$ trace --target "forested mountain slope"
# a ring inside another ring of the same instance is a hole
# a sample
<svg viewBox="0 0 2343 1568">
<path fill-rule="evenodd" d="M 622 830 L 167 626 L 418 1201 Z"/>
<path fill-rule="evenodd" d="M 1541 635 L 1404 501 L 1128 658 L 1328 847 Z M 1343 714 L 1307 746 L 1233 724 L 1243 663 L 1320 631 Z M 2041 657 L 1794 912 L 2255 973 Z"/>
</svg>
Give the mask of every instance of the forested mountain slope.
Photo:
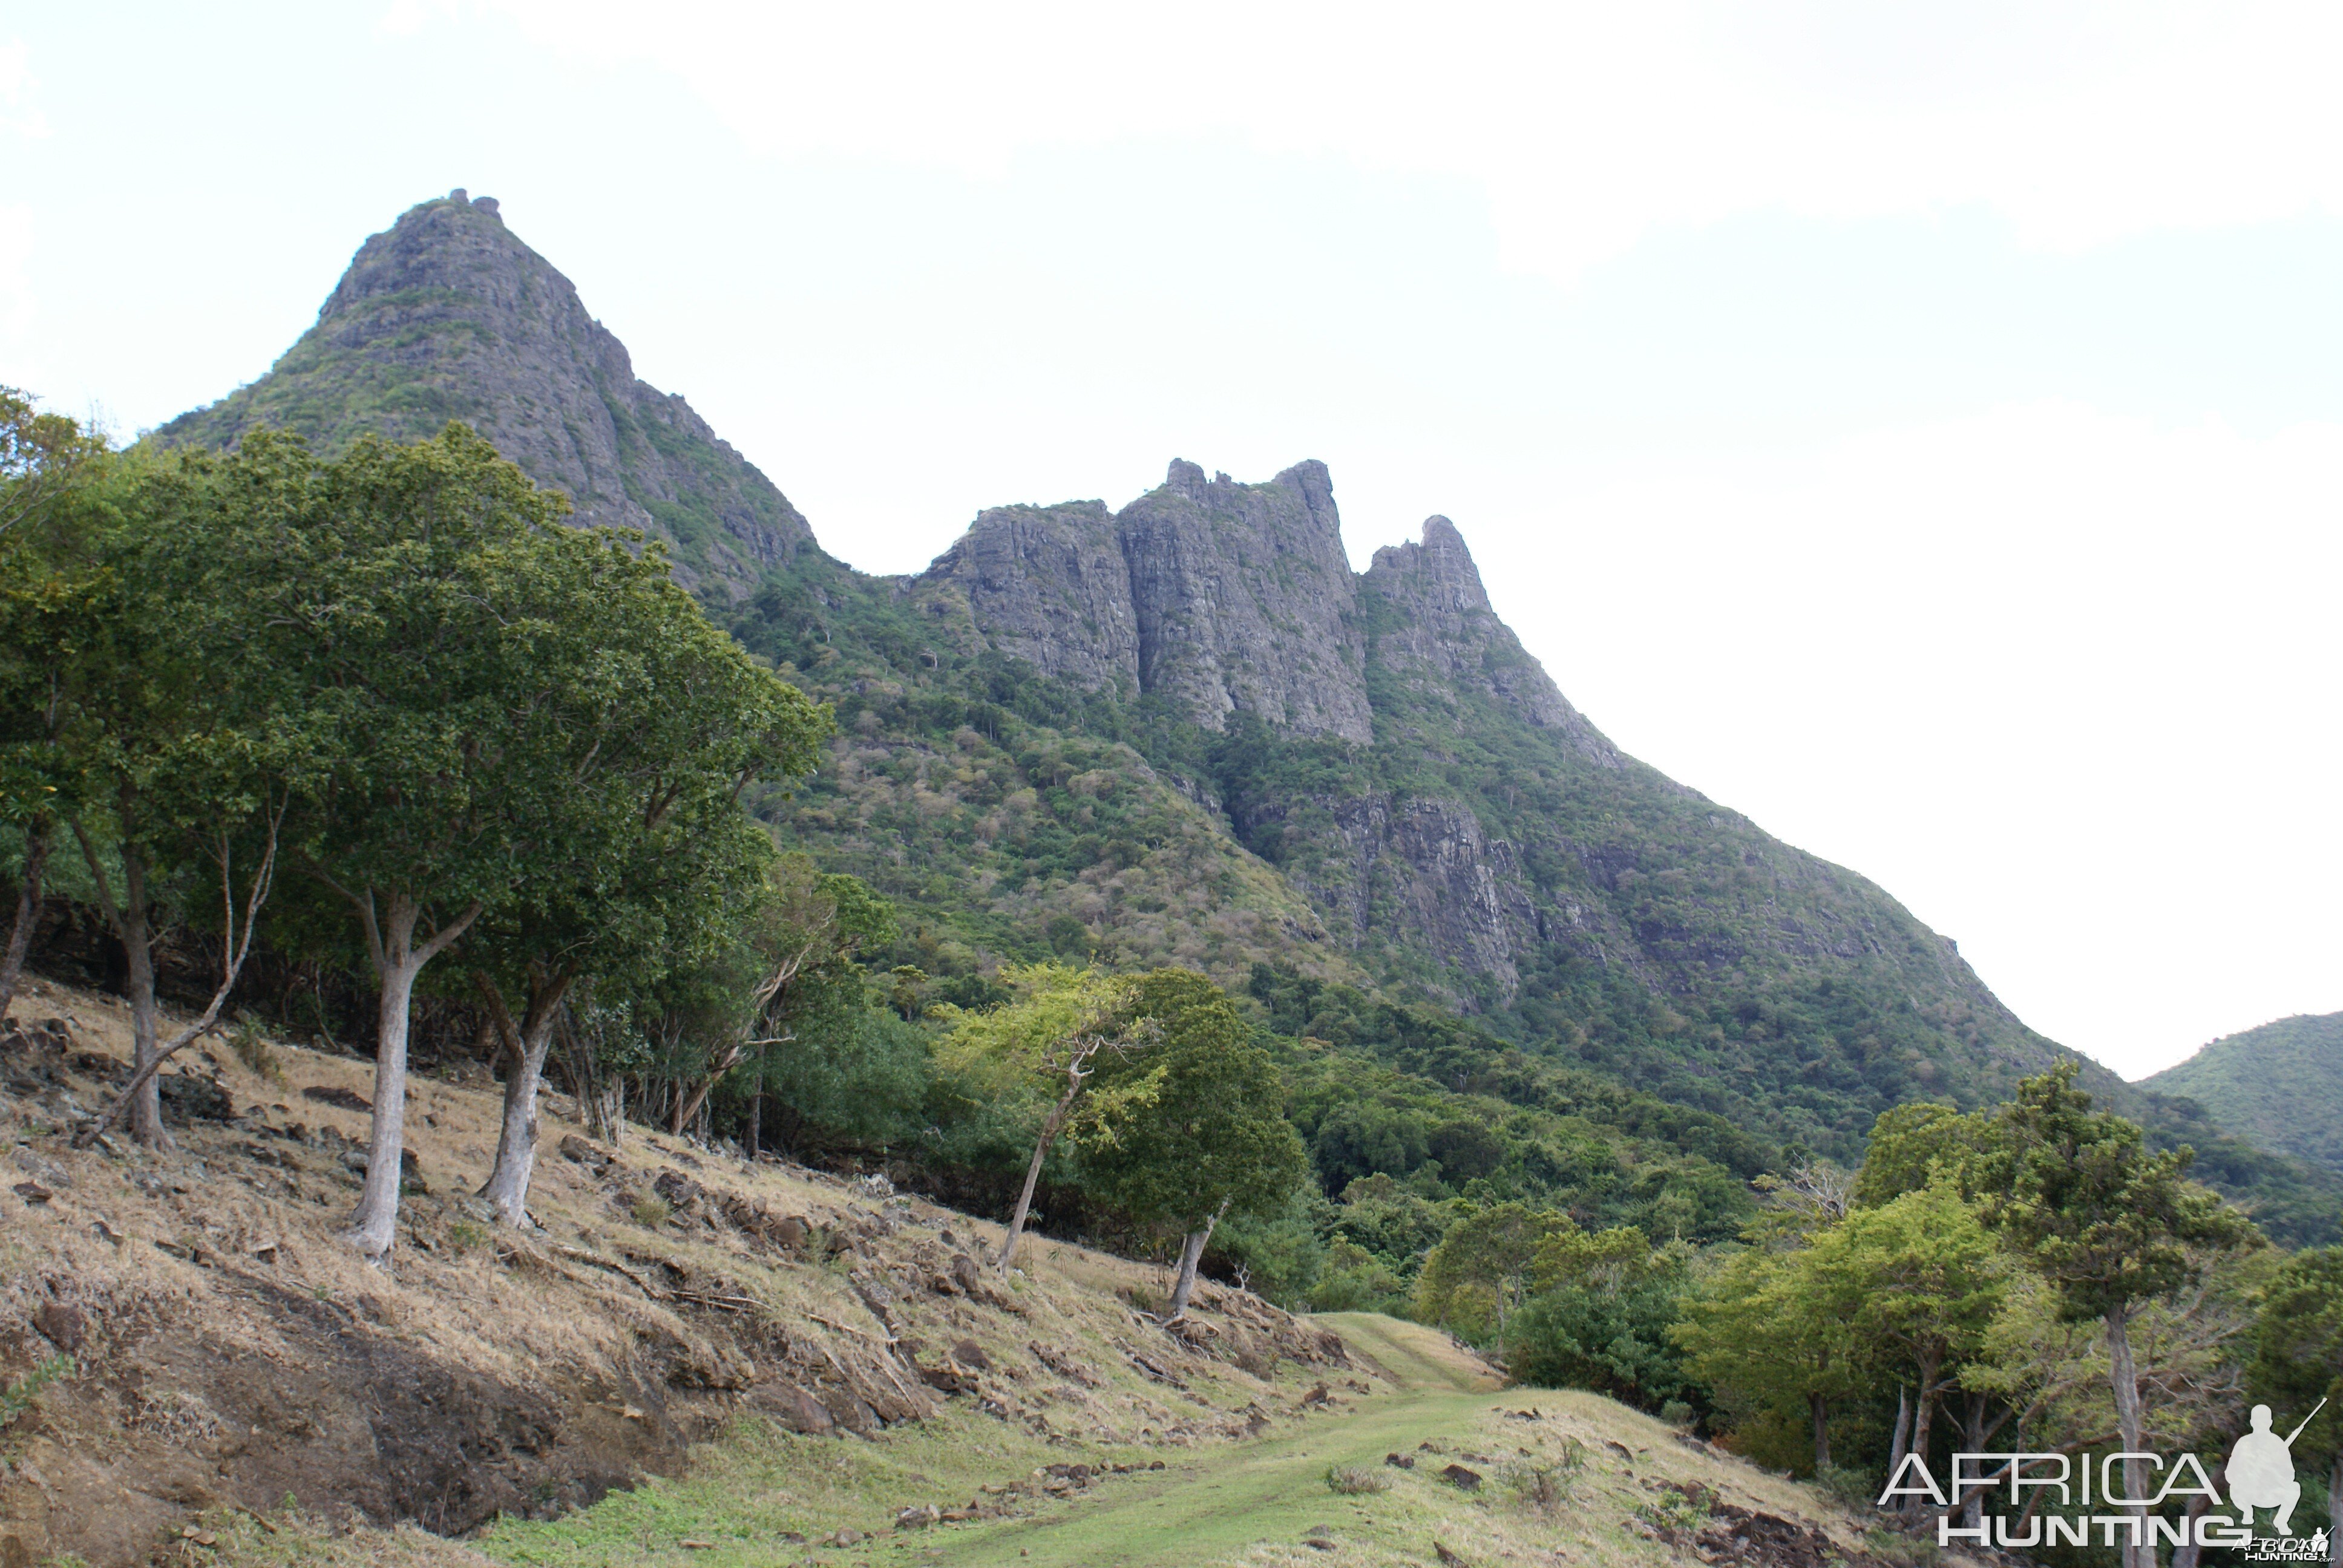
<svg viewBox="0 0 2343 1568">
<path fill-rule="evenodd" d="M 2337 1171 L 2343 1171 L 2343 1013 L 2293 1016 L 2211 1041 L 2182 1063 L 2142 1081 L 2137 1087 L 2153 1095 L 2197 1101 L 2219 1123 L 2262 1144 Z"/>
<path fill-rule="evenodd" d="M 367 430 L 409 438 L 451 417 L 469 420 L 538 480 L 569 492 L 584 522 L 633 523 L 671 540 L 680 568 L 739 640 L 836 709 L 840 731 L 814 779 L 753 802 L 781 835 L 900 905 L 902 984 L 930 999 L 981 1004 L 1000 960 L 1092 956 L 1111 966 L 1192 965 L 1249 996 L 1300 1061 L 1372 1063 L 1379 1073 L 1319 1071 L 1316 1109 L 1299 1118 L 1330 1183 L 1345 1169 L 1407 1174 L 1463 1112 L 1432 1114 L 1423 1095 L 1470 1095 L 1668 1143 L 1743 1173 L 1809 1151 L 1851 1160 L 1878 1111 L 1916 1098 L 1982 1105 L 2066 1053 L 2016 1019 L 1944 940 L 1870 881 L 1801 851 L 1618 750 L 1567 699 L 1493 612 L 1461 531 L 1443 517 L 1353 573 L 1342 545 L 1332 477 L 1313 461 L 1252 484 L 1175 460 L 1163 483 L 1116 511 L 1095 500 L 989 508 L 922 574 L 871 578 L 829 557 L 780 492 L 688 410 L 632 378 L 624 350 L 488 203 L 427 201 L 365 244 L 313 329 L 262 379 L 158 432 L 161 440 L 226 445 L 256 424 L 280 424 L 330 447 Z M 2268 1158 L 2231 1141 L 2225 1181 L 2243 1190 L 2277 1179 Z M 2334 1194 L 2296 1184 L 2286 1201 L 2324 1211 Z M 2094 1091 L 2123 1101 L 2114 1077 L 2091 1068 Z"/>
</svg>

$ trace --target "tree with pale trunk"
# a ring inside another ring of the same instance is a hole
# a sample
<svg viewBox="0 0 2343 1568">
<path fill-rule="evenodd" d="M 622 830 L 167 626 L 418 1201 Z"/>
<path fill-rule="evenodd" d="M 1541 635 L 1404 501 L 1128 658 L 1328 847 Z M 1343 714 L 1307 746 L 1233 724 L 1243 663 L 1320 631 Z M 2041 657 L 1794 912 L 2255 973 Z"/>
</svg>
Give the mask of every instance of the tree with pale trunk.
<svg viewBox="0 0 2343 1568">
<path fill-rule="evenodd" d="M 810 772 L 830 724 L 825 711 L 749 658 L 669 576 L 663 552 L 625 534 L 559 530 L 498 553 L 507 607 L 503 636 L 538 684 L 508 753 L 525 774 L 548 781 L 524 818 L 530 837 L 561 851 L 482 917 L 469 940 L 473 984 L 493 1022 L 507 1068 L 504 1109 L 494 1168 L 481 1191 L 506 1223 L 524 1226 L 536 1148 L 536 1099 L 565 1000 L 582 979 L 624 993 L 645 990 L 672 967 L 734 939 L 773 857 L 769 839 L 743 812 L 739 797 L 751 782 Z M 508 985 L 523 998 L 518 1020 L 506 998 Z"/>
<path fill-rule="evenodd" d="M 1525 1296 L 1542 1242 L 1562 1227 L 1576 1228 L 1566 1215 L 1515 1201 L 1480 1207 L 1467 1206 L 1428 1254 L 1416 1285 L 1416 1312 L 1427 1321 L 1444 1326 L 1454 1324 L 1476 1337 L 1493 1334 L 1502 1339 L 1507 1320 Z"/>
<path fill-rule="evenodd" d="M 2135 1357 L 2133 1321 L 2147 1303 L 2168 1301 L 2198 1282 L 2213 1259 L 2261 1244 L 2250 1222 L 2209 1191 L 2185 1179 L 2194 1151 L 2148 1151 L 2139 1125 L 2113 1113 L 2093 1110 L 2089 1095 L 2075 1087 L 2077 1065 L 2068 1062 L 2021 1082 L 2016 1098 L 1997 1113 L 2001 1147 L 1986 1154 L 1979 1182 L 1985 1216 L 2056 1290 L 2060 1316 L 2070 1322 L 2097 1322 L 2103 1330 L 2117 1429 L 2126 1452 L 2141 1452 L 2144 1440 L 2140 1372 Z M 2156 1568 L 2153 1546 L 2124 1546 L 2124 1568 Z M 2125 1496 L 2138 1497 L 2146 1479 L 2140 1460 L 2125 1460 Z"/>
<path fill-rule="evenodd" d="M 968 1011 L 942 1003 L 930 1010 L 949 1029 L 934 1048 L 937 1061 L 965 1085 L 984 1094 L 997 1110 L 1013 1106 L 1022 1121 L 1039 1122 L 1025 1175 L 993 1267 L 1006 1279 L 1018 1251 L 1046 1159 L 1081 1111 L 1082 1121 L 1095 1123 L 1123 1108 L 1151 1100 L 1159 1080 L 1145 1073 L 1116 1073 L 1111 1093 L 1084 1099 L 1105 1058 L 1125 1065 L 1153 1044 L 1160 1031 L 1153 1020 L 1130 1016 L 1137 994 L 1133 982 L 1089 969 L 1045 963 L 1002 969 L 998 979 L 1014 993 L 1015 1000 L 985 1011 Z"/>
<path fill-rule="evenodd" d="M 280 487 L 285 503 L 262 520 L 267 548 L 247 562 L 244 596 L 256 607 L 248 641 L 253 668 L 297 673 L 297 706 L 324 739 L 322 781 L 287 830 L 299 868 L 347 908 L 377 990 L 374 1097 L 364 1190 L 347 1238 L 364 1256 L 387 1266 L 396 1241 L 402 1164 L 409 1020 L 417 980 L 488 911 L 569 874 L 558 831 L 572 755 L 552 740 L 548 702 L 587 667 L 548 668 L 584 639 L 547 640 L 548 618 L 590 623 L 599 609 L 591 594 L 548 595 L 561 572 L 536 568 L 568 548 L 567 500 L 541 489 L 468 429 L 451 424 L 438 437 L 403 447 L 365 437 L 337 460 L 320 463 L 297 440 L 261 430 L 245 437 L 238 457 L 279 463 L 306 482 Z"/>
<path fill-rule="evenodd" d="M 1080 1137 L 1083 1185 L 1141 1230 L 1181 1237 L 1179 1262 L 1163 1322 L 1177 1322 L 1187 1310 L 1202 1256 L 1218 1222 L 1231 1214 L 1256 1215 L 1278 1212 L 1308 1173 L 1305 1151 L 1284 1112 L 1284 1091 L 1272 1058 L 1228 998 L 1203 975 L 1169 968 L 1137 977 L 1126 1016 L 1153 1020 L 1161 1043 L 1126 1061 L 1101 1055 L 1094 1092 L 1114 1096 Z"/>
</svg>

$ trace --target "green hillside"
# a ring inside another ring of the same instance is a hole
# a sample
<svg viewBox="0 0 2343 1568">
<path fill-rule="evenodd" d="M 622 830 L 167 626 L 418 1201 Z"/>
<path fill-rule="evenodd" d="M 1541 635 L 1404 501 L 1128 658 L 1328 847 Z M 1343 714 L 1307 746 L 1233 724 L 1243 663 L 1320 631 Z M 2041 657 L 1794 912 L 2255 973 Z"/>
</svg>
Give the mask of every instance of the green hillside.
<svg viewBox="0 0 2343 1568">
<path fill-rule="evenodd" d="M 1162 483 L 1117 512 L 1094 500 L 987 509 L 920 575 L 871 578 L 828 556 L 780 491 L 674 398 L 634 380 L 625 351 L 493 206 L 457 196 L 419 205 L 364 245 L 317 323 L 266 377 L 158 432 L 162 441 L 226 447 L 256 425 L 283 425 L 331 449 L 370 429 L 404 439 L 449 414 L 467 418 L 535 479 L 572 495 L 581 521 L 628 523 L 664 537 L 707 608 L 748 648 L 835 710 L 839 731 L 816 775 L 749 801 L 784 842 L 880 891 L 900 912 L 901 940 L 875 960 L 906 1023 L 929 1004 L 994 1001 L 1000 964 L 1050 957 L 1202 970 L 1240 997 L 1286 1061 L 1295 1115 L 1330 1201 L 1370 1175 L 1409 1183 L 1420 1201 L 1515 1195 L 1683 1235 L 1730 1235 L 1755 1175 L 1815 1154 L 1851 1164 L 1880 1111 L 1916 1099 L 1981 1107 L 2069 1053 L 2024 1025 L 1942 939 L 1868 879 L 1776 840 L 1745 818 L 1621 753 L 1566 698 L 1493 612 L 1461 531 L 1442 517 L 1355 574 L 1342 548 L 1332 475 L 1314 461 L 1248 483 L 1174 460 Z M 2087 1063 L 2092 1092 L 2200 1147 L 2205 1172 L 2291 1241 L 2342 1234 L 2343 1180 L 2268 1156 L 2183 1103 L 2147 1102 Z M 930 1125 L 908 1101 L 896 1127 L 860 1102 L 836 1135 L 889 1148 Z"/>
<path fill-rule="evenodd" d="M 2223 1127 L 2261 1145 L 2343 1173 L 2343 1013 L 2294 1016 L 2211 1041 L 2185 1061 L 2141 1081 L 2137 1088 L 2156 1096 L 2196 1101 Z"/>
</svg>

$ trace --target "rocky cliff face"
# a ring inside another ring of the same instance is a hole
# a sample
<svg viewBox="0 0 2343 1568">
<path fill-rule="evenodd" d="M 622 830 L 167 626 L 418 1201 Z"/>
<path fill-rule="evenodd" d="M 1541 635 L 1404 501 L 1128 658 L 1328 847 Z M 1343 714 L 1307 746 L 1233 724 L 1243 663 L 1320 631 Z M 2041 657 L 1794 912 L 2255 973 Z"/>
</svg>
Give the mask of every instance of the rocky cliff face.
<svg viewBox="0 0 2343 1568">
<path fill-rule="evenodd" d="M 1377 622 L 1374 652 L 1382 666 L 1420 693 L 1443 689 L 1477 690 L 1534 727 L 1556 731 L 1589 759 L 1609 768 L 1620 765 L 1617 750 L 1564 698 L 1555 684 L 1493 612 L 1479 573 L 1461 534 L 1446 517 L 1433 516 L 1423 522 L 1420 541 L 1379 548 L 1363 580 L 1364 588 L 1399 613 Z"/>
<path fill-rule="evenodd" d="M 1363 640 L 1355 613 L 1355 583 L 1342 549 L 1330 477 L 1322 463 L 1304 461 L 1264 485 L 1240 485 L 1220 474 L 1208 483 L 1196 465 L 1174 461 L 1163 486 L 1131 503 L 1117 518 L 1139 627 L 1141 688 L 1178 700 L 1207 730 L 1221 730 L 1230 714 L 1249 711 L 1273 726 L 1363 743 L 1373 739 L 1373 722 L 1363 680 Z"/>
<path fill-rule="evenodd" d="M 1354 579 L 1343 553 L 1330 477 L 1322 463 L 1303 462 L 1262 485 L 1237 484 L 1223 473 L 1208 481 L 1196 464 L 1173 460 L 1165 483 L 1111 516 L 1099 502 L 990 509 L 907 590 L 923 600 L 940 588 L 963 594 L 974 628 L 987 646 L 1086 689 L 1161 695 L 1204 729 L 1221 732 L 1232 714 L 1249 713 L 1279 729 L 1364 743 L 1373 738 Z"/>
<path fill-rule="evenodd" d="M 687 403 L 636 378 L 625 347 L 588 313 L 571 282 L 506 228 L 494 200 L 458 193 L 417 206 L 363 245 L 311 329 L 258 381 L 164 427 L 154 438 L 165 443 L 229 447 L 251 427 L 274 425 L 300 434 L 330 454 L 367 432 L 404 441 L 432 435 L 450 418 L 467 421 L 538 482 L 568 494 L 580 524 L 635 528 L 669 542 L 680 580 L 738 598 L 767 569 L 813 541 L 806 521 L 768 478 L 718 437 Z"/>
<path fill-rule="evenodd" d="M 1089 500 L 1053 507 L 1001 507 L 980 513 L 964 536 L 930 567 L 918 588 L 957 588 L 965 598 L 970 618 L 991 648 L 1083 689 L 1138 695 L 1141 669 L 1136 605 L 1114 518 L 1101 503 Z"/>
</svg>

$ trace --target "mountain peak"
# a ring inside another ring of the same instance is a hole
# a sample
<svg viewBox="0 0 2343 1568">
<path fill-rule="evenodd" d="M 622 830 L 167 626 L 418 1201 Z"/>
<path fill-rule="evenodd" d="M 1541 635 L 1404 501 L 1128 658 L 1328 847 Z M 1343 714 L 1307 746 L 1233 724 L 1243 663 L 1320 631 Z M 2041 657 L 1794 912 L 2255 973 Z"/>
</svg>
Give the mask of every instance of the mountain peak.
<svg viewBox="0 0 2343 1568">
<path fill-rule="evenodd" d="M 751 589 L 765 569 L 813 543 L 809 526 L 769 480 L 712 431 L 687 402 L 637 379 L 625 347 L 588 314 L 573 284 L 508 227 L 494 197 L 471 197 L 460 188 L 412 207 L 362 245 L 307 333 L 260 379 L 157 430 L 159 443 L 228 447 L 254 427 L 282 427 L 333 454 L 366 433 L 409 441 L 434 434 L 451 418 L 466 421 L 539 483 L 568 494 L 579 525 L 634 528 L 669 543 L 680 581 L 737 598 Z"/>
</svg>

